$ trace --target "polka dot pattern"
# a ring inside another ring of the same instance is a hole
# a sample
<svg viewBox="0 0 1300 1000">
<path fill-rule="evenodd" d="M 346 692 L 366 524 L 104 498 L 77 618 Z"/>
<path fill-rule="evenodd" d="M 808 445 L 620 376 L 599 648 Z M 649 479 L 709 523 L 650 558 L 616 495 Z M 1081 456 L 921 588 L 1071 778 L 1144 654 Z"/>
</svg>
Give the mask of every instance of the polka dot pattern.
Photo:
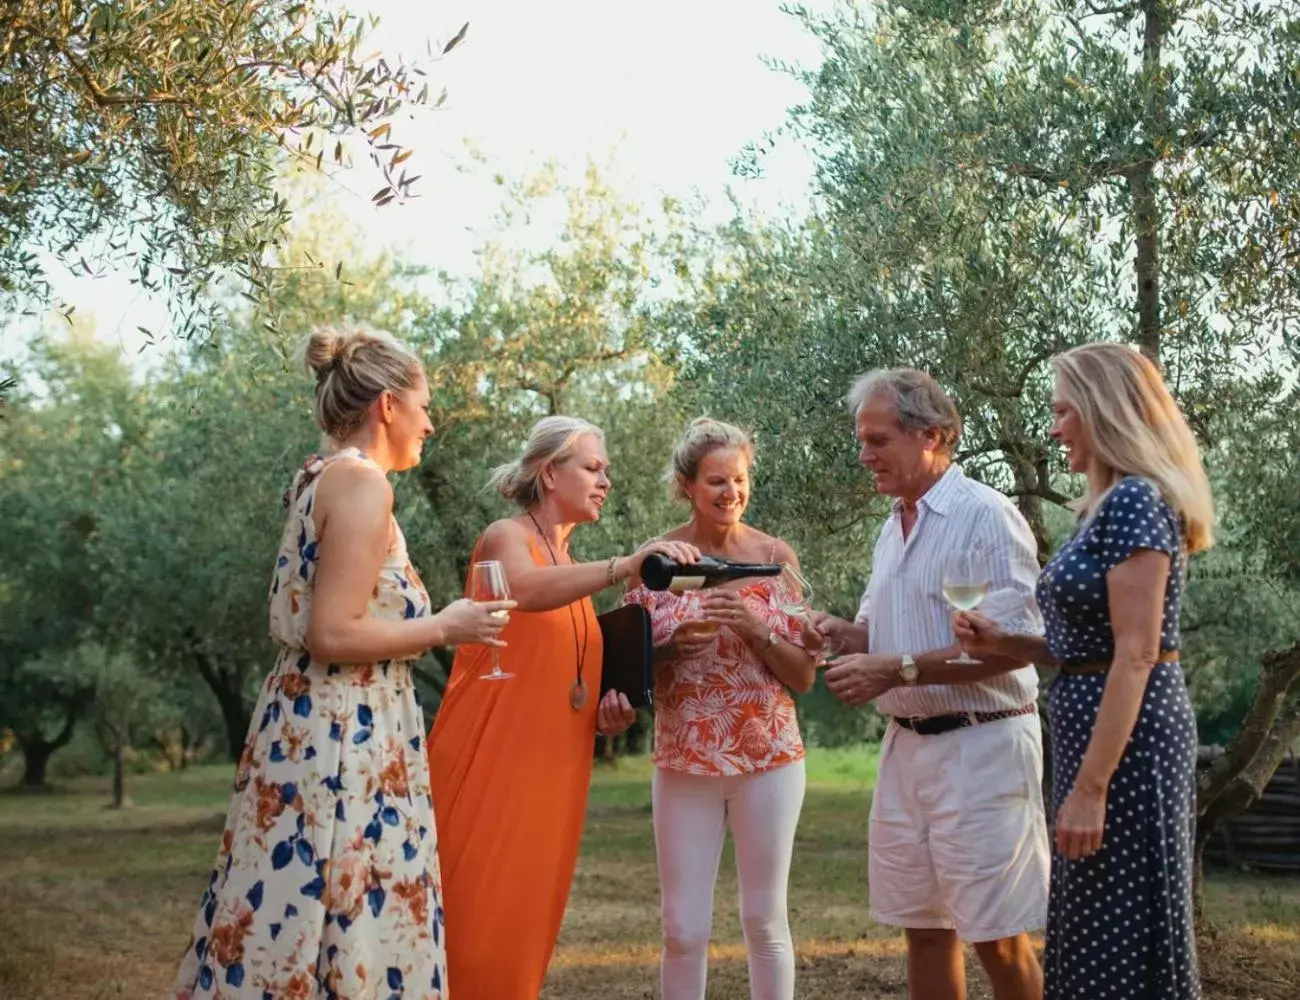
<svg viewBox="0 0 1300 1000">
<path fill-rule="evenodd" d="M 1044 568 L 1037 586 L 1037 598 L 1043 614 L 1047 642 L 1060 663 L 1070 664 L 1112 659 L 1115 646 L 1110 624 L 1106 574 L 1140 550 L 1156 550 L 1172 556 L 1164 604 L 1160 650 L 1170 651 L 1179 649 L 1178 619 L 1187 562 L 1180 546 L 1180 529 L 1177 517 L 1150 483 L 1138 477 L 1126 477 L 1113 488 L 1098 510 L 1055 555 Z"/>
<path fill-rule="evenodd" d="M 1195 1000 L 1200 997 L 1191 893 L 1191 866 L 1195 816 L 1196 725 L 1181 668 L 1177 663 L 1160 663 L 1152 670 L 1136 726 L 1109 787 L 1103 848 L 1096 854 L 1076 862 L 1053 856 L 1045 957 L 1045 1000 Z M 1130 476 L 1117 485 L 1096 513 L 1052 559 L 1039 582 L 1038 593 L 1052 653 L 1064 664 L 1111 657 L 1115 648 L 1108 613 L 1105 574 L 1137 551 L 1150 548 L 1173 555 L 1165 603 L 1161 649 L 1178 649 L 1178 618 L 1185 567 L 1178 520 L 1149 482 Z M 1049 710 L 1052 745 L 1053 814 L 1058 811 L 1074 782 L 1095 723 L 1105 681 L 1105 674 L 1059 676 L 1050 691 Z"/>
</svg>

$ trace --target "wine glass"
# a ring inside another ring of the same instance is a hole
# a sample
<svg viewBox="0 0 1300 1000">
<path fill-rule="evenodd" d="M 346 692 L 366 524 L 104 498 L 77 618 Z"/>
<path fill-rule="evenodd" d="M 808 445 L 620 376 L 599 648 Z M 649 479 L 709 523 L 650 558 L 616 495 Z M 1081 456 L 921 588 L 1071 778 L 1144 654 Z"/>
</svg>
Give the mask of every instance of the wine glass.
<svg viewBox="0 0 1300 1000">
<path fill-rule="evenodd" d="M 779 606 L 781 611 L 811 627 L 809 615 L 812 610 L 813 596 L 813 587 L 809 582 L 791 562 L 784 562 L 778 581 L 781 602 Z M 815 656 L 818 666 L 826 666 L 831 662 L 843 651 L 844 643 L 842 639 L 823 634 L 823 644 Z"/>
<path fill-rule="evenodd" d="M 470 599 L 479 602 L 502 601 L 509 599 L 509 592 L 503 567 L 498 560 L 475 562 L 471 568 L 469 595 Z M 514 677 L 513 673 L 501 671 L 499 659 L 499 647 L 493 646 L 491 650 L 493 667 L 491 672 L 479 676 L 481 680 L 502 680 Z M 508 611 L 501 610 L 492 613 L 494 617 L 504 618 L 508 616 Z"/>
<path fill-rule="evenodd" d="M 778 580 L 781 601 L 780 608 L 784 613 L 806 622 L 809 613 L 812 609 L 813 587 L 793 564 L 787 561 L 782 564 L 782 570 Z"/>
<path fill-rule="evenodd" d="M 690 616 L 679 623 L 676 629 L 676 634 L 683 636 L 710 636 L 715 634 L 720 630 L 720 625 L 717 621 L 704 619 L 699 594 L 695 593 L 688 599 L 687 612 Z"/>
<path fill-rule="evenodd" d="M 950 552 L 944 562 L 942 581 L 943 595 L 950 605 L 960 611 L 970 611 L 980 604 L 988 590 L 989 582 L 976 549 L 960 549 Z M 946 661 L 953 664 L 978 664 L 984 662 L 970 657 L 963 647 L 960 656 Z"/>
</svg>

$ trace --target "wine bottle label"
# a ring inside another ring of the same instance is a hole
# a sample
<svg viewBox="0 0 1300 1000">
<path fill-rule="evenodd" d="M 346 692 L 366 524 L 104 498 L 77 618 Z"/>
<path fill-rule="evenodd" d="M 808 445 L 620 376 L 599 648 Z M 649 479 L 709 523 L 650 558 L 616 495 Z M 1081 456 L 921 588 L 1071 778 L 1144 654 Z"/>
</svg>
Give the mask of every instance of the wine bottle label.
<svg viewBox="0 0 1300 1000">
<path fill-rule="evenodd" d="M 672 593 L 676 594 L 680 594 L 686 591 L 700 589 L 704 587 L 707 578 L 703 575 L 696 576 L 677 576 L 672 579 L 667 589 Z"/>
</svg>

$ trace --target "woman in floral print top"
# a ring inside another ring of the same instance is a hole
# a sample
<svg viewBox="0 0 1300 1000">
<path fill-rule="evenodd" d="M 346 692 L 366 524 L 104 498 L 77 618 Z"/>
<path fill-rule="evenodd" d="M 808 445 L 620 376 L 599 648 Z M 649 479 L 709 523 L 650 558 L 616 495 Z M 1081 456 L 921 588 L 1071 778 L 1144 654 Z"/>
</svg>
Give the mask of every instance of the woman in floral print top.
<svg viewBox="0 0 1300 1000">
<path fill-rule="evenodd" d="M 816 660 L 802 648 L 801 630 L 780 608 L 779 584 L 767 578 L 697 593 L 653 592 L 639 585 L 625 599 L 646 606 L 652 618 L 656 648 L 654 822 L 662 901 L 663 941 L 661 984 L 663 997 L 679 1000 L 703 999 L 714 886 L 727 825 L 734 839 L 752 996 L 775 1000 L 794 997 L 794 958 L 786 908 L 786 892 L 793 842 L 804 793 L 804 752 L 791 691 L 807 692 L 815 680 Z M 739 428 L 707 418 L 694 421 L 674 453 L 669 475 L 679 497 L 691 503 L 691 520 L 662 537 L 696 545 L 703 553 L 746 562 L 797 562 L 788 544 L 742 523 L 749 494 L 753 441 Z"/>
<path fill-rule="evenodd" d="M 329 452 L 308 459 L 285 498 L 289 511 L 270 589 L 270 629 L 281 652 L 261 691 L 239 767 L 216 862 L 210 873 L 174 993 L 177 1000 L 220 998 L 295 1000 L 444 1000 L 448 997 L 440 879 L 422 717 L 412 681 L 410 663 L 430 647 L 450 643 L 495 643 L 506 621 L 490 615 L 512 604 L 457 602 L 435 615 L 391 513 L 392 494 L 385 474 L 417 465 L 430 426 L 428 384 L 416 358 L 377 335 L 316 333 L 307 344 L 307 364 L 317 374 L 316 419 L 330 440 Z"/>
</svg>

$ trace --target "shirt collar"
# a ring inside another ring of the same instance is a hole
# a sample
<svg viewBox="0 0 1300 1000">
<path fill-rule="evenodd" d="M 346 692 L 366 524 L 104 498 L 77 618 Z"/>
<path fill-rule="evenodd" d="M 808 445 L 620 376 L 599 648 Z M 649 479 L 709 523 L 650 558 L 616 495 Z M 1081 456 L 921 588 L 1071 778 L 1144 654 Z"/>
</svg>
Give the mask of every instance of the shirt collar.
<svg viewBox="0 0 1300 1000">
<path fill-rule="evenodd" d="M 918 501 L 918 505 L 925 505 L 928 509 L 941 516 L 948 513 L 961 490 L 966 478 L 963 472 L 956 463 L 952 463 L 941 477 Z M 895 499 L 893 507 L 895 513 L 901 513 L 903 506 L 902 499 Z"/>
</svg>

